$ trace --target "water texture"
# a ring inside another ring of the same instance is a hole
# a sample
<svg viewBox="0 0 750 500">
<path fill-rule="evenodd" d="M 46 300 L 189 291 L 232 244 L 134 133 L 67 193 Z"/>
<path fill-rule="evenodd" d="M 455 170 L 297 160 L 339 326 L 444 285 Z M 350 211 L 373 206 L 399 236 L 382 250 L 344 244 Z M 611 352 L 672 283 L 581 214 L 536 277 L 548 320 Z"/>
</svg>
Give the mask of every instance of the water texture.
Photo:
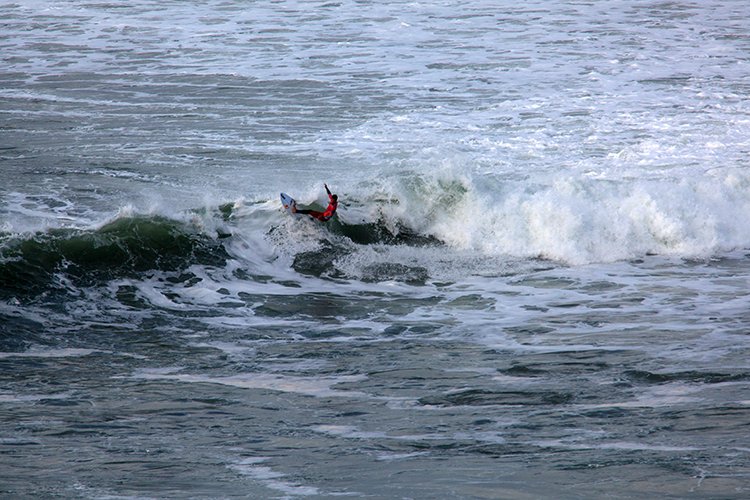
<svg viewBox="0 0 750 500">
<path fill-rule="evenodd" d="M 0 496 L 10 498 L 577 498 L 746 498 L 750 492 L 750 340 L 750 138 L 750 9 L 744 1 L 416 2 L 111 2 L 32 0 L 0 4 Z M 282 211 L 277 194 L 287 191 L 304 206 L 325 207 L 325 181 L 342 199 L 337 217 L 325 224 Z"/>
</svg>

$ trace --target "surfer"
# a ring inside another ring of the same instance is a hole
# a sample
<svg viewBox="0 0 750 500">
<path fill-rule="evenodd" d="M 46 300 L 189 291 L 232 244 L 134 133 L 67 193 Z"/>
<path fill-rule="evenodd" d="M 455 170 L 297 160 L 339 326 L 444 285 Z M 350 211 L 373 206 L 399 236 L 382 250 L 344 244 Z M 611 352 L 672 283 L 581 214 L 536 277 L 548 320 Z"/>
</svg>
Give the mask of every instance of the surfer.
<svg viewBox="0 0 750 500">
<path fill-rule="evenodd" d="M 296 203 L 292 207 L 292 212 L 298 214 L 306 214 L 323 222 L 327 221 L 333 217 L 337 209 L 338 201 L 338 197 L 336 194 L 332 194 L 326 183 L 324 185 L 329 198 L 329 204 L 324 212 L 306 209 L 301 210 L 296 208 Z"/>
</svg>

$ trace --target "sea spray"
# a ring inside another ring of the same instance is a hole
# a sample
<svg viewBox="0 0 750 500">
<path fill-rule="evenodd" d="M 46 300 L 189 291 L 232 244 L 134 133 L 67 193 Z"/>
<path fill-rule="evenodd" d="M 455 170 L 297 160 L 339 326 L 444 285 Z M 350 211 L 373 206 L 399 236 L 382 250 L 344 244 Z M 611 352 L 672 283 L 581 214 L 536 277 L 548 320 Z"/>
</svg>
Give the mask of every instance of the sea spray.
<svg viewBox="0 0 750 500">
<path fill-rule="evenodd" d="M 744 188 L 749 175 L 739 172 L 723 175 L 702 175 L 698 177 L 643 180 L 610 180 L 560 174 L 536 175 L 522 182 L 512 180 L 487 182 L 481 175 L 446 176 L 444 172 L 435 174 L 416 174 L 401 176 L 382 183 L 376 193 L 356 193 L 366 198 L 369 216 L 381 220 L 394 231 L 399 227 L 406 227 L 437 239 L 458 251 L 473 251 L 488 257 L 506 256 L 510 258 L 545 258 L 568 264 L 611 262 L 657 254 L 688 258 L 706 257 L 750 245 L 750 229 L 736 221 L 750 217 L 750 192 Z"/>
</svg>

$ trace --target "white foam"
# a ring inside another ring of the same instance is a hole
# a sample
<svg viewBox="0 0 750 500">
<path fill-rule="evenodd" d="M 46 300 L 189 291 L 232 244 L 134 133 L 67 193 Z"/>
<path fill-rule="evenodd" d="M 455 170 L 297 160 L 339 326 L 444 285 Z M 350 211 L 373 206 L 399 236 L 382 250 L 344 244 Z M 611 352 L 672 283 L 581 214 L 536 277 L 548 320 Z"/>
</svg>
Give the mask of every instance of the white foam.
<svg viewBox="0 0 750 500">
<path fill-rule="evenodd" d="M 681 383 L 672 383 L 644 389 L 643 392 L 637 395 L 636 399 L 627 401 L 616 401 L 592 405 L 582 405 L 582 407 L 589 408 L 653 408 L 686 405 L 703 402 L 705 397 L 699 397 L 694 395 L 706 389 L 700 385 Z"/>
<path fill-rule="evenodd" d="M 384 461 L 388 462 L 393 461 L 408 460 L 408 459 L 420 457 L 429 455 L 429 452 L 412 452 L 410 453 L 382 453 L 376 454 L 376 459 L 379 461 Z"/>
<path fill-rule="evenodd" d="M 243 356 L 250 352 L 254 352 L 255 348 L 248 345 L 243 345 L 239 343 L 223 342 L 216 341 L 214 342 L 206 342 L 191 344 L 195 347 L 202 348 L 209 348 L 216 349 L 231 356 Z"/>
<path fill-rule="evenodd" d="M 699 451 L 701 448 L 689 446 L 675 446 L 634 442 L 617 441 L 607 442 L 589 442 L 558 440 L 541 440 L 532 442 L 535 446 L 546 448 L 560 448 L 578 450 L 589 450 L 593 449 L 606 450 L 639 451 L 683 452 Z"/>
<path fill-rule="evenodd" d="M 589 179 L 584 175 L 551 173 L 518 182 L 505 181 L 498 192 L 475 174 L 439 171 L 418 177 L 418 190 L 408 186 L 416 181 L 395 181 L 381 186 L 382 192 L 369 196 L 380 199 L 394 199 L 398 202 L 372 206 L 395 223 L 399 221 L 420 232 L 433 235 L 457 250 L 479 252 L 483 255 L 525 258 L 542 257 L 573 264 L 617 261 L 654 253 L 687 258 L 704 257 L 750 245 L 750 228 L 736 221 L 750 217 L 750 195 L 745 187 L 750 184 L 750 175 L 735 172 L 725 175 L 699 173 L 687 179 L 681 177 L 636 181 L 621 179 L 607 180 Z"/>
<path fill-rule="evenodd" d="M 153 380 L 171 380 L 188 383 L 204 383 L 225 385 L 245 389 L 260 389 L 301 394 L 309 396 L 322 397 L 366 397 L 364 393 L 360 392 L 333 388 L 338 384 L 356 382 L 367 378 L 362 375 L 344 375 L 336 377 L 325 376 L 313 377 L 290 376 L 277 374 L 263 373 L 252 373 L 223 377 L 214 377 L 206 375 L 197 375 L 173 373 L 173 369 L 166 372 L 159 369 L 143 369 L 136 372 L 133 377 L 140 379 Z"/>
<path fill-rule="evenodd" d="M 442 441 L 446 440 L 457 441 L 474 441 L 493 444 L 502 444 L 506 442 L 502 435 L 496 432 L 466 432 L 415 434 L 398 434 L 379 431 L 362 431 L 357 426 L 331 424 L 313 426 L 313 430 L 324 434 L 351 439 L 358 439 L 369 440 L 384 439 L 402 441 Z"/>
<path fill-rule="evenodd" d="M 268 488 L 279 491 L 288 495 L 297 496 L 310 496 L 320 494 L 320 490 L 315 487 L 296 484 L 290 481 L 285 481 L 281 479 L 287 476 L 274 470 L 270 467 L 262 464 L 270 460 L 269 458 L 263 457 L 244 458 L 228 467 L 259 482 Z"/>
<path fill-rule="evenodd" d="M 0 403 L 23 403 L 36 402 L 46 400 L 59 400 L 68 399 L 73 393 L 67 393 L 44 394 L 6 394 L 0 393 Z"/>
<path fill-rule="evenodd" d="M 0 359 L 13 358 L 54 358 L 77 357 L 87 356 L 96 353 L 109 353 L 109 351 L 103 351 L 94 349 L 74 348 L 61 348 L 57 349 L 51 348 L 34 347 L 22 352 L 0 352 Z"/>
<path fill-rule="evenodd" d="M 328 424 L 313 426 L 313 430 L 322 433 L 339 437 L 344 437 L 352 439 L 380 439 L 388 437 L 386 433 L 377 431 L 377 432 L 360 431 L 357 427 L 348 425 Z"/>
</svg>

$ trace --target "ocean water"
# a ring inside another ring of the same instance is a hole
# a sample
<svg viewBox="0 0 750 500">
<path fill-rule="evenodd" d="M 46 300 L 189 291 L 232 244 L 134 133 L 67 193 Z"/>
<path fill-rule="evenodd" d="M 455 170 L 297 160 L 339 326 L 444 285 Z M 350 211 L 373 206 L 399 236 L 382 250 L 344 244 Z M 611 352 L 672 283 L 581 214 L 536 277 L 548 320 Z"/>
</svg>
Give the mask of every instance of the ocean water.
<svg viewBox="0 0 750 500">
<path fill-rule="evenodd" d="M 0 6 L 0 497 L 117 499 L 172 498 L 748 498 L 750 487 L 750 7 L 744 0 L 666 1 L 251 1 L 153 1 L 21 0 Z M 324 181 L 341 197 L 337 218 L 325 224 L 282 211 L 278 192 L 288 192 L 304 205 L 325 206 Z"/>
</svg>

